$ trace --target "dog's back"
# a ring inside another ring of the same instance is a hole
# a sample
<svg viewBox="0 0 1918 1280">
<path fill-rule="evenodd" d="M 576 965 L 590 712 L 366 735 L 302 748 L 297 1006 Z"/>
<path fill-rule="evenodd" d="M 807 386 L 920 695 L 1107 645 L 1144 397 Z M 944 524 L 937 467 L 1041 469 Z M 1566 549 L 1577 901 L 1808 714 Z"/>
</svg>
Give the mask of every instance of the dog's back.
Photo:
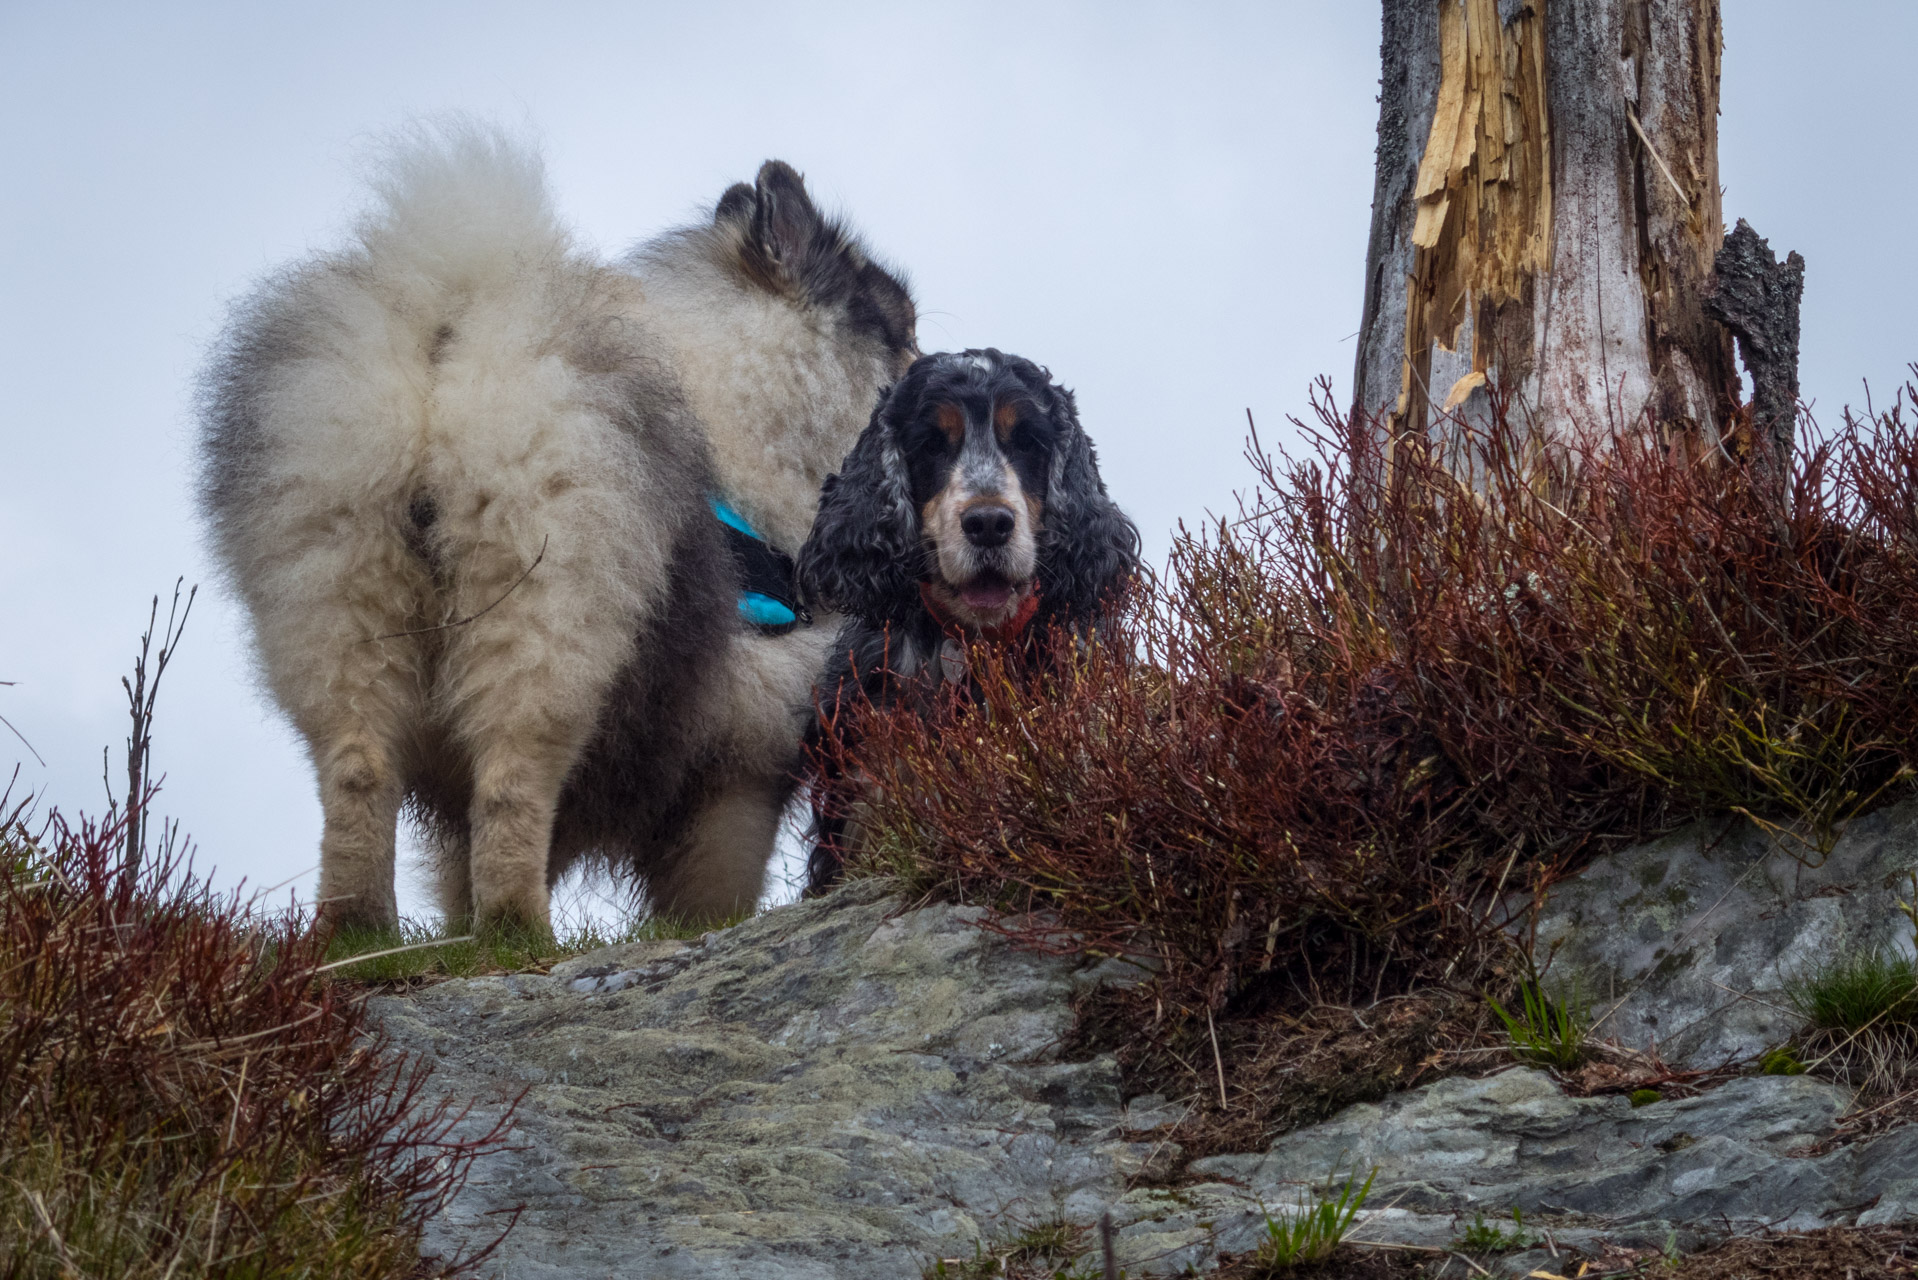
<svg viewBox="0 0 1918 1280">
<path fill-rule="evenodd" d="M 575 250 L 551 209 L 537 156 L 484 128 L 456 125 L 414 135 L 392 151 L 352 244 L 277 276 L 240 309 L 206 378 L 203 500 L 218 555 L 251 611 L 265 681 L 310 745 L 325 811 L 320 896 L 341 919 L 393 920 L 394 824 L 409 800 L 443 841 L 442 898 L 450 914 L 544 922 L 556 819 L 567 857 L 595 851 L 645 862 L 639 845 L 700 821 L 685 773 L 755 727 L 727 723 L 726 663 L 747 642 L 732 611 L 732 563 L 705 503 L 715 485 L 708 436 L 675 375 L 675 345 L 653 331 L 641 281 Z M 763 876 L 764 853 L 739 888 L 683 889 L 684 904 L 721 910 Z M 705 800 L 732 784 L 708 778 Z M 608 850 L 616 832 L 633 847 Z"/>
</svg>

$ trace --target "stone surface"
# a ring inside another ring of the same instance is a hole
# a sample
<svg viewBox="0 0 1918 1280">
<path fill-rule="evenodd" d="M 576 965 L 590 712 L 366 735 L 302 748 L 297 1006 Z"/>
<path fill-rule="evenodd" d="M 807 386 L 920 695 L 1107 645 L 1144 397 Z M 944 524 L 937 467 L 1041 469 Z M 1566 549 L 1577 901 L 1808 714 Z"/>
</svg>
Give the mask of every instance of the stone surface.
<svg viewBox="0 0 1918 1280">
<path fill-rule="evenodd" d="M 1058 1062 L 1078 964 L 1018 952 L 975 924 L 978 911 L 941 905 L 902 914 L 898 903 L 856 884 L 826 898 L 783 908 L 685 947 L 657 943 L 593 954 L 541 976 L 463 980 L 376 1002 L 375 1013 L 399 1043 L 437 1062 L 436 1084 L 458 1095 L 496 1099 L 524 1092 L 514 1148 L 483 1160 L 428 1241 L 438 1251 L 486 1239 L 515 1207 L 525 1207 L 499 1258 L 498 1274 L 519 1279 L 622 1276 L 805 1280 L 914 1277 L 934 1254 L 971 1256 L 973 1243 L 1006 1223 L 1095 1219 L 1154 1154 L 1155 1143 L 1125 1137 L 1115 1061 Z M 1123 980 L 1127 967 L 1109 965 L 1084 981 Z M 489 1124 L 497 1103 L 473 1118 Z"/>
<path fill-rule="evenodd" d="M 428 1241 L 441 1251 L 486 1240 L 516 1207 L 522 1216 L 498 1257 L 497 1275 L 533 1280 L 641 1276 L 663 1280 L 912 1280 L 933 1256 L 971 1257 L 974 1244 L 1057 1219 L 1089 1227 L 1110 1207 L 1127 1275 L 1175 1275 L 1256 1246 L 1268 1217 L 1310 1201 L 1349 1174 L 1378 1171 L 1357 1238 L 1445 1247 L 1475 1218 L 1508 1225 L 1517 1207 L 1541 1247 L 1497 1260 L 1509 1275 L 1552 1265 L 1551 1250 L 1604 1240 L 1654 1246 L 1770 1227 L 1918 1221 L 1918 1127 L 1812 1156 L 1851 1102 L 1845 1089 L 1808 1077 L 1740 1076 L 1697 1097 L 1632 1108 L 1623 1097 L 1573 1098 L 1534 1068 L 1437 1082 L 1279 1137 L 1267 1151 L 1194 1161 L 1180 1186 L 1138 1185 L 1172 1168 L 1181 1099 L 1124 1098 L 1114 1059 L 1060 1060 L 1074 993 L 1142 975 L 1121 961 L 1091 965 L 1015 951 L 970 908 L 905 909 L 870 882 L 773 912 L 698 941 L 618 947 L 557 966 L 550 975 L 454 981 L 374 1005 L 395 1040 L 437 1062 L 440 1087 L 484 1100 L 472 1123 L 484 1128 L 506 1098 L 524 1093 L 514 1147 L 483 1159 Z M 1696 834 L 1629 851 L 1557 892 L 1546 919 L 1561 953 L 1629 990 L 1619 1021 L 1710 1059 L 1753 1050 L 1789 1030 L 1713 984 L 1767 990 L 1795 963 L 1847 940 L 1897 940 L 1893 882 L 1913 848 L 1913 809 L 1860 821 L 1820 869 L 1804 868 L 1746 833 L 1701 850 Z"/>
<path fill-rule="evenodd" d="M 1910 871 L 1918 865 L 1918 802 L 1907 801 L 1853 821 L 1827 856 L 1789 836 L 1772 836 L 1745 822 L 1704 824 L 1612 855 L 1552 891 L 1539 920 L 1536 955 L 1551 958 L 1550 975 L 1577 983 L 1603 1019 L 1597 1033 L 1636 1049 L 1653 1047 L 1673 1065 L 1704 1067 L 1751 1057 L 1786 1039 L 1797 1025 L 1782 991 L 1790 978 L 1845 948 L 1880 946 L 1912 953 L 1912 928 L 1897 903 L 1911 897 Z"/>
<path fill-rule="evenodd" d="M 1875 1221 L 1906 1221 L 1918 1214 L 1918 1203 L 1904 1208 L 1904 1183 L 1918 1168 L 1918 1129 L 1895 1130 L 1873 1141 L 1811 1155 L 1805 1150 L 1831 1133 L 1852 1099 L 1847 1089 L 1805 1076 L 1742 1076 L 1698 1096 L 1634 1108 L 1622 1097 L 1569 1098 L 1543 1070 L 1515 1068 L 1485 1079 L 1452 1078 L 1373 1104 L 1356 1105 L 1324 1123 L 1283 1136 L 1264 1154 L 1214 1157 L 1192 1163 L 1191 1173 L 1220 1180 L 1218 1186 L 1189 1188 L 1215 1214 L 1249 1195 L 1269 1205 L 1287 1205 L 1353 1172 L 1377 1171 L 1369 1203 L 1383 1212 L 1363 1215 L 1357 1235 L 1442 1246 L 1477 1214 L 1509 1227 L 1514 1207 L 1533 1231 L 1549 1229 L 1560 1244 L 1582 1245 L 1597 1235 L 1624 1244 L 1662 1245 L 1673 1230 L 1686 1242 L 1702 1235 L 1820 1227 L 1852 1222 L 1862 1210 L 1885 1210 Z M 1188 1215 L 1171 1214 L 1155 1230 L 1185 1229 Z M 1240 1232 L 1221 1231 L 1219 1244 L 1234 1248 Z"/>
</svg>

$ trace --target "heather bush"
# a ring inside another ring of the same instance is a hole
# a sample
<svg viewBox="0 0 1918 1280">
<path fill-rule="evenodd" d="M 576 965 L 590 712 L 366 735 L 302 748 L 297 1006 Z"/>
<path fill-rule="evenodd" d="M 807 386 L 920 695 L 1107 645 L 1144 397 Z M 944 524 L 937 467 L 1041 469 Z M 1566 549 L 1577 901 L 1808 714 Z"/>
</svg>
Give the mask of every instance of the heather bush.
<svg viewBox="0 0 1918 1280">
<path fill-rule="evenodd" d="M 216 895 L 184 865 L 169 837 L 153 852 L 128 841 L 128 812 L 105 824 L 32 823 L 17 809 L 0 824 L 0 1274 L 9 1277 L 431 1277 L 473 1273 L 477 1259 L 421 1259 L 422 1224 L 460 1184 L 473 1157 L 501 1140 L 502 1129 L 472 1133 L 455 1104 L 432 1099 L 425 1069 L 394 1054 L 366 1019 L 354 989 L 322 979 L 323 941 L 292 919 L 256 915 L 236 897 Z"/>
<path fill-rule="evenodd" d="M 1235 516 L 1178 536 L 1165 575 L 1123 606 L 1103 639 L 1055 642 L 1043 662 L 976 647 L 970 689 L 951 689 L 933 709 L 851 710 L 830 750 L 866 805 L 863 866 L 1011 914 L 998 926 L 1033 946 L 1151 954 L 1163 972 L 1148 998 L 1151 1020 L 1180 1036 L 1188 1062 L 1220 1018 L 1259 1012 L 1298 1016 L 1329 1003 L 1363 1006 L 1417 989 L 1512 990 L 1525 965 L 1504 965 L 1506 912 L 1604 848 L 1714 814 L 1739 814 L 1777 831 L 1802 858 L 1818 860 L 1844 821 L 1901 793 L 1916 764 L 1909 726 L 1918 722 L 1918 447 L 1907 399 L 1822 434 L 1806 419 L 1788 495 L 1755 486 L 1734 438 L 1705 456 L 1644 431 L 1547 444 L 1531 436 L 1495 389 L 1488 414 L 1446 423 L 1446 447 L 1385 439 L 1372 423 L 1337 413 L 1322 383 L 1300 458 L 1249 448 L 1255 483 Z"/>
</svg>

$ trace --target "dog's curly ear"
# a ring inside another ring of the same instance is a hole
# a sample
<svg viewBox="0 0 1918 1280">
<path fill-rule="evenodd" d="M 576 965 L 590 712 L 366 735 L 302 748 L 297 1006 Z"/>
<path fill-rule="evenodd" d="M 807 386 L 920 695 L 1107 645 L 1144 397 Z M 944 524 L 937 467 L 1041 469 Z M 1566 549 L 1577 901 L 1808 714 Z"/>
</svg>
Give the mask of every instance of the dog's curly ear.
<svg viewBox="0 0 1918 1280">
<path fill-rule="evenodd" d="M 1059 443 L 1052 460 L 1039 548 L 1040 576 L 1047 609 L 1062 614 L 1074 624 L 1090 621 L 1126 581 L 1136 574 L 1140 565 L 1140 538 L 1135 524 L 1110 500 L 1098 470 L 1095 447 L 1080 425 L 1072 392 L 1055 385 L 1049 387 L 1049 411 L 1059 429 Z"/>
<path fill-rule="evenodd" d="M 877 625 L 906 622 L 920 603 L 917 586 L 923 553 L 903 459 L 886 416 L 892 396 L 883 394 L 872 418 L 838 473 L 826 478 L 812 532 L 796 557 L 796 573 L 802 596 L 817 609 L 846 613 Z"/>
</svg>

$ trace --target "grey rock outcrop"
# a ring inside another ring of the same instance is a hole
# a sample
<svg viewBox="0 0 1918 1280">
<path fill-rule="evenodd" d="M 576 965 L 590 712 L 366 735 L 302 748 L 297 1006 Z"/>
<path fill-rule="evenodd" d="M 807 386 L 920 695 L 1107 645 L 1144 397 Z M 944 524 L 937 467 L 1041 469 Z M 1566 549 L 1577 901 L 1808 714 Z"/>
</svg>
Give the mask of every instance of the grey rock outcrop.
<svg viewBox="0 0 1918 1280">
<path fill-rule="evenodd" d="M 1222 1181 L 1183 1189 L 1195 1205 L 1160 1217 L 1151 1230 L 1165 1248 L 1203 1218 L 1215 1223 L 1213 1246 L 1247 1248 L 1263 1221 L 1245 1213 L 1246 1201 L 1286 1207 L 1353 1172 L 1377 1174 L 1357 1235 L 1403 1243 L 1444 1245 L 1477 1215 L 1510 1229 L 1515 1207 L 1530 1230 L 1560 1246 L 1585 1246 L 1596 1240 L 1658 1248 L 1673 1234 L 1687 1247 L 1703 1237 L 1870 1221 L 1907 1221 L 1918 1215 L 1911 1189 L 1918 1185 L 1918 1128 L 1897 1129 L 1875 1140 L 1811 1154 L 1813 1145 L 1830 1136 L 1852 1100 L 1848 1089 L 1805 1076 L 1746 1076 L 1695 1097 L 1634 1107 L 1623 1097 L 1570 1098 L 1542 1071 L 1519 1067 L 1485 1079 L 1452 1078 L 1373 1104 L 1355 1105 L 1329 1121 L 1284 1135 L 1263 1155 L 1222 1156 L 1193 1162 L 1190 1172 Z M 1529 1253 L 1504 1260 L 1521 1275 L 1539 1260 Z M 1150 1200 L 1134 1196 L 1126 1211 Z"/>
<path fill-rule="evenodd" d="M 1705 824 L 1613 854 L 1552 891 L 1541 912 L 1536 955 L 1551 958 L 1551 975 L 1577 983 L 1603 1020 L 1596 1032 L 1633 1048 L 1651 1048 L 1673 1065 L 1703 1068 L 1750 1057 L 1786 1039 L 1797 1026 L 1783 993 L 1789 979 L 1844 950 L 1876 946 L 1912 954 L 1912 927 L 1897 905 L 1911 896 L 1909 874 L 1918 864 L 1918 802 L 1906 801 L 1851 822 L 1827 856 L 1789 835 L 1771 835 L 1743 821 Z"/>
<path fill-rule="evenodd" d="M 513 1209 L 524 1208 L 499 1257 L 499 1274 L 521 1280 L 567 1277 L 722 1277 L 729 1280 L 888 1280 L 915 1276 L 935 1253 L 970 1255 L 973 1243 L 1006 1221 L 1094 1220 L 1153 1155 L 1154 1143 L 1124 1137 L 1115 1060 L 1058 1061 L 1075 985 L 1124 977 L 1129 965 L 1084 969 L 1080 962 L 1021 953 L 976 925 L 978 910 L 940 905 L 908 913 L 869 884 L 780 909 L 693 944 L 642 944 L 558 966 L 551 975 L 462 980 L 376 1002 L 375 1013 L 397 1042 L 437 1063 L 436 1085 L 460 1096 L 500 1099 L 524 1092 L 513 1149 L 483 1159 L 428 1241 L 439 1252 L 488 1239 Z M 498 1113 L 497 1101 L 474 1114 L 482 1126 Z"/>
<path fill-rule="evenodd" d="M 1257 1245 L 1265 1223 L 1351 1173 L 1378 1172 L 1358 1238 L 1443 1247 L 1477 1214 L 1508 1225 L 1516 1207 L 1547 1250 L 1509 1254 L 1498 1264 L 1512 1275 L 1552 1262 L 1549 1250 L 1606 1241 L 1655 1245 L 1770 1227 L 1918 1221 L 1918 1127 L 1824 1149 L 1852 1099 L 1840 1086 L 1806 1077 L 1742 1076 L 1698 1096 L 1633 1108 L 1623 1097 L 1569 1097 L 1545 1072 L 1516 1067 L 1482 1079 L 1446 1079 L 1281 1136 L 1264 1152 L 1196 1160 L 1179 1186 L 1146 1186 L 1179 1156 L 1170 1136 L 1184 1108 L 1156 1096 L 1124 1100 L 1114 1059 L 1062 1060 L 1074 993 L 1105 982 L 1139 980 L 1137 968 L 1019 952 L 987 927 L 979 910 L 940 905 L 908 910 L 870 881 L 772 912 L 694 943 L 633 944 L 567 962 L 548 975 L 462 980 L 375 1002 L 375 1012 L 397 1043 L 436 1062 L 438 1087 L 482 1102 L 475 1126 L 523 1091 L 514 1146 L 483 1159 L 428 1241 L 441 1252 L 488 1239 L 513 1209 L 522 1214 L 498 1258 L 498 1275 L 535 1280 L 637 1276 L 670 1280 L 912 1280 L 932 1257 L 971 1257 L 974 1245 L 1044 1221 L 1089 1226 L 1111 1208 L 1127 1275 L 1174 1275 Z M 1903 805 L 1855 823 L 1822 865 L 1810 868 L 1750 830 L 1677 836 L 1618 854 L 1552 894 L 1539 935 L 1614 1010 L 1608 1032 L 1656 1042 L 1669 1059 L 1710 1062 L 1757 1051 L 1792 1030 L 1771 994 L 1792 970 L 1842 945 L 1904 943 L 1909 928 L 1895 906 L 1901 876 L 1918 858 L 1918 806 Z"/>
</svg>

